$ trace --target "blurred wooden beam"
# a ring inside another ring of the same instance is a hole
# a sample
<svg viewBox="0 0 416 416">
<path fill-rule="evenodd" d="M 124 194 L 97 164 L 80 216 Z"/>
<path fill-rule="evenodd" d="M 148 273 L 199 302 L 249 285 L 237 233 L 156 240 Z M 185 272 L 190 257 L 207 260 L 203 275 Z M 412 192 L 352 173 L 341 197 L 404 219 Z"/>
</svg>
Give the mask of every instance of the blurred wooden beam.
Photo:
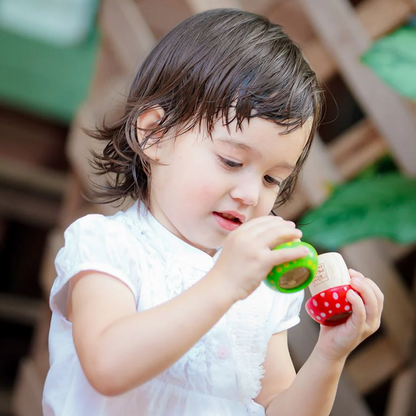
<svg viewBox="0 0 416 416">
<path fill-rule="evenodd" d="M 202 12 L 210 9 L 221 8 L 231 8 L 242 9 L 244 8 L 242 4 L 239 0 L 186 0 L 191 10 L 194 14 Z"/>
<path fill-rule="evenodd" d="M 328 146 L 330 153 L 343 178 L 348 180 L 354 177 L 364 169 L 378 160 L 384 155 L 388 154 L 389 150 L 388 146 L 369 120 L 365 119 L 364 120 L 352 126 L 345 132 L 339 136 L 332 142 Z"/>
<path fill-rule="evenodd" d="M 0 183 L 6 184 L 16 188 L 41 193 L 47 196 L 58 198 L 62 197 L 66 184 L 67 178 L 67 174 L 56 170 L 40 166 L 34 166 L 26 163 L 18 162 L 8 158 L 0 157 Z"/>
<path fill-rule="evenodd" d="M 390 0 L 367 0 L 361 2 L 356 8 L 356 14 L 358 19 L 370 38 L 374 40 L 387 33 L 404 23 L 412 11 L 412 7 L 408 0 L 396 0 L 393 2 Z M 320 38 L 315 38 L 309 42 L 302 45 L 302 48 L 312 67 L 317 73 L 321 80 L 325 81 L 332 77 L 338 71 L 338 65 L 332 54 L 325 45 Z"/>
<path fill-rule="evenodd" d="M 43 196 L 37 195 L 32 193 L 24 192 L 14 189 L 0 186 L 0 212 L 2 216 L 25 222 L 43 227 L 53 227 L 58 222 L 60 206 L 60 201 L 56 199 L 48 199 Z"/>
<path fill-rule="evenodd" d="M 339 70 L 349 88 L 368 117 L 380 132 L 388 145 L 391 153 L 402 172 L 410 176 L 416 176 L 416 163 L 415 165 L 416 145 L 415 135 L 416 129 L 416 121 L 410 104 L 387 86 L 368 68 L 360 64 L 358 57 L 371 46 L 372 41 L 355 14 L 354 10 L 347 0 L 301 0 L 304 7 L 319 37 L 331 52 L 337 61 Z M 376 6 L 374 12 L 378 11 Z"/>
<path fill-rule="evenodd" d="M 38 372 L 35 364 L 32 359 L 28 358 L 20 360 L 19 369 L 12 398 L 12 405 L 13 415 L 20 416 L 42 416 L 42 396 L 44 381 Z"/>
<path fill-rule="evenodd" d="M 1 387 L 0 392 L 0 414 L 10 415 L 12 414 L 11 403 L 12 392 Z"/>
<path fill-rule="evenodd" d="M 41 311 L 42 304 L 42 300 L 25 297 L 22 296 L 4 293 L 0 293 L 0 316 L 2 320 L 21 324 L 34 325 L 38 322 Z"/>
<path fill-rule="evenodd" d="M 341 183 L 343 179 L 333 161 L 327 147 L 323 143 L 318 135 L 316 135 L 309 155 L 302 172 L 300 184 L 302 189 L 302 191 L 309 203 L 313 206 L 318 206 L 326 200 L 331 194 L 334 185 Z"/>
<path fill-rule="evenodd" d="M 411 416 L 415 414 L 412 408 L 412 402 L 414 399 L 415 393 L 416 367 L 413 365 L 403 369 L 394 379 L 388 397 L 387 406 L 385 416 Z"/>
<path fill-rule="evenodd" d="M 375 340 L 371 344 L 362 349 L 355 352 L 348 359 L 346 366 L 346 372 L 360 393 L 364 395 L 368 393 L 390 378 L 392 374 L 398 371 L 404 362 L 403 358 L 397 354 L 394 346 L 387 337 L 383 337 Z"/>
<path fill-rule="evenodd" d="M 126 74 L 133 76 L 135 71 L 156 41 L 152 33 L 137 4 L 132 0 L 104 0 L 100 12 L 99 21 L 106 40 L 110 45 L 114 55 Z"/>
<path fill-rule="evenodd" d="M 358 270 L 373 280 L 380 288 L 385 295 L 384 306 L 382 318 L 384 331 L 394 345 L 396 357 L 401 360 L 408 360 L 413 352 L 413 344 L 415 335 L 416 321 L 416 313 L 414 305 L 414 299 L 412 295 L 406 287 L 399 273 L 389 259 L 385 257 L 376 240 L 361 240 L 343 247 L 339 251 L 343 256 L 348 266 Z"/>
</svg>

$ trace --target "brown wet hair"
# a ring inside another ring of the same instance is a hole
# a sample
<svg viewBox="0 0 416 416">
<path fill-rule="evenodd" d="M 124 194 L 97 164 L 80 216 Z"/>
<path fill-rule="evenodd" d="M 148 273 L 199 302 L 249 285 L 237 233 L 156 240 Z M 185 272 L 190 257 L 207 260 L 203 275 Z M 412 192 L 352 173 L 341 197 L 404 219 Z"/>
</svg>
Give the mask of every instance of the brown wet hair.
<svg viewBox="0 0 416 416">
<path fill-rule="evenodd" d="M 226 126 L 235 120 L 239 129 L 244 121 L 256 116 L 285 127 L 285 132 L 291 132 L 301 126 L 312 117 L 312 129 L 293 173 L 284 181 L 275 206 L 285 202 L 293 192 L 299 173 L 309 152 L 320 117 L 322 92 L 315 74 L 303 57 L 300 49 L 282 30 L 280 26 L 272 23 L 266 18 L 246 11 L 231 9 L 215 9 L 194 15 L 178 25 L 157 43 L 139 69 L 132 85 L 121 117 L 115 121 L 97 128 L 88 134 L 99 140 L 108 142 L 102 154 L 93 154 L 93 164 L 98 174 L 110 174 L 111 178 L 106 185 L 98 186 L 95 193 L 102 202 L 122 201 L 127 197 L 140 200 L 149 207 L 151 173 L 149 160 L 143 151 L 145 147 L 167 137 L 175 137 L 196 127 L 204 127 L 210 135 L 216 122 L 221 118 Z M 164 113 L 158 124 L 144 132 L 144 138 L 139 144 L 136 125 L 137 118 L 152 108 L 162 108 Z"/>
</svg>

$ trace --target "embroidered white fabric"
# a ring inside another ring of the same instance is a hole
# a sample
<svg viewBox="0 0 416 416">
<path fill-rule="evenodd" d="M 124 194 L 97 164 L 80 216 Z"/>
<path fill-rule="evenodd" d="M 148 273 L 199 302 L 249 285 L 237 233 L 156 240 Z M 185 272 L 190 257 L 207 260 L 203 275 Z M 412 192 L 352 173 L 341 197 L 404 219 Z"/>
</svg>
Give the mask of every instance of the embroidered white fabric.
<svg viewBox="0 0 416 416">
<path fill-rule="evenodd" d="M 213 257 L 187 244 L 169 232 L 143 207 L 137 204 L 125 211 L 110 217 L 94 214 L 88 215 L 74 222 L 65 232 L 65 245 L 57 255 L 56 262 L 57 277 L 52 287 L 50 301 L 52 317 L 49 341 L 51 367 L 44 388 L 43 406 L 44 416 L 209 416 L 264 416 L 264 408 L 253 401 L 259 392 L 264 371 L 262 365 L 264 361 L 268 342 L 273 334 L 289 328 L 299 322 L 299 312 L 303 299 L 303 292 L 288 295 L 273 291 L 263 284 L 248 298 L 235 304 L 210 331 L 195 344 L 193 348 L 171 367 L 154 379 L 117 397 L 105 397 L 96 392 L 86 379 L 77 357 L 72 338 L 72 325 L 65 318 L 68 281 L 80 271 L 91 270 L 103 272 L 123 281 L 131 290 L 135 298 L 138 312 L 158 305 L 176 296 L 202 278 L 214 264 L 220 252 Z"/>
</svg>

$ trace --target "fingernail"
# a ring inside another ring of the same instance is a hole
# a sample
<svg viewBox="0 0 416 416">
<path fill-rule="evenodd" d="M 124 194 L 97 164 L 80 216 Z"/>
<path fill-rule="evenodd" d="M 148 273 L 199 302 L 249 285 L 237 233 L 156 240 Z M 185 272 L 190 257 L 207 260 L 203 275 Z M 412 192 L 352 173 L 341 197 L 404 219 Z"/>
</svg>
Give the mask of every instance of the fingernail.
<svg viewBox="0 0 416 416">
<path fill-rule="evenodd" d="M 353 281 L 355 285 L 360 285 L 363 279 L 362 280 L 361 276 L 354 276 Z"/>
<path fill-rule="evenodd" d="M 351 290 L 348 291 L 348 296 L 354 296 L 352 297 L 356 296 L 359 296 L 357 292 L 356 291 L 351 289 Z"/>
<path fill-rule="evenodd" d="M 362 279 L 362 277 L 360 273 L 354 269 L 349 269 L 351 274 L 355 276 L 353 277 L 359 278 L 357 279 Z"/>
</svg>

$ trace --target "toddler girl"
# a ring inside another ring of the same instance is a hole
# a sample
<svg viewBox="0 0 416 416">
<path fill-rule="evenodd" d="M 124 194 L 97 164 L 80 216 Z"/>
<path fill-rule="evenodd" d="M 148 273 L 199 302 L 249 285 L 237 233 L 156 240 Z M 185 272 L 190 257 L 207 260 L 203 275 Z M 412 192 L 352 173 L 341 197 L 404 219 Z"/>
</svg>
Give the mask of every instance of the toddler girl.
<svg viewBox="0 0 416 416">
<path fill-rule="evenodd" d="M 57 277 L 51 292 L 50 369 L 44 388 L 44 416 L 229 416 L 258 415 L 304 416 L 329 415 L 346 356 L 379 326 L 383 297 L 376 284 L 351 270 L 352 286 L 362 295 L 347 293 L 355 312 L 343 326 L 322 329 L 314 352 L 296 375 L 287 346 L 287 330 L 298 323 L 304 293 L 286 294 L 274 292 L 261 282 L 274 266 L 306 255 L 302 249 L 270 250 L 280 244 L 301 238 L 301 233 L 292 222 L 270 214 L 276 204 L 288 200 L 309 151 L 319 118 L 320 92 L 314 72 L 309 68 L 297 46 L 283 33 L 280 27 L 257 15 L 238 10 L 220 9 L 197 14 L 177 26 L 155 46 L 137 73 L 121 119 L 97 129 L 93 136 L 108 143 L 102 155 L 95 155 L 95 164 L 101 173 L 111 174 L 111 181 L 100 193 L 111 202 L 128 197 L 136 201 L 131 207 L 112 216 L 88 215 L 74 222 L 65 232 L 65 244 L 56 258 Z"/>
</svg>

